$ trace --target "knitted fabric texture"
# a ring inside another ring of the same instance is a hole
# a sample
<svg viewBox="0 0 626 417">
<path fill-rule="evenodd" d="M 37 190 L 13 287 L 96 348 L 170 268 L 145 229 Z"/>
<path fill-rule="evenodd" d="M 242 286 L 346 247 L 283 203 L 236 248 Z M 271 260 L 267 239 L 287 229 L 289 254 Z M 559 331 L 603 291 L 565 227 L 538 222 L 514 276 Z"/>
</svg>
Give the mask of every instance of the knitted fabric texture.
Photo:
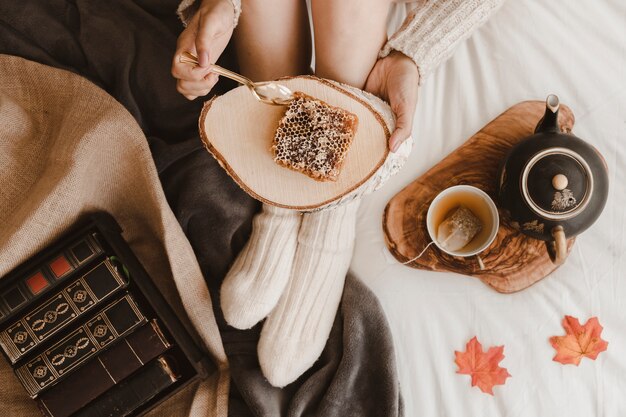
<svg viewBox="0 0 626 417">
<path fill-rule="evenodd" d="M 385 57 L 393 50 L 400 51 L 414 60 L 418 67 L 420 83 L 437 67 L 450 57 L 458 44 L 470 36 L 472 32 L 484 23 L 500 6 L 505 0 L 433 0 L 419 3 L 408 15 L 400 29 L 390 38 L 381 51 L 380 56 Z"/>
<path fill-rule="evenodd" d="M 356 217 L 360 199 L 349 203 L 317 212 L 304 214 L 298 236 L 298 243 L 289 283 L 276 307 L 270 314 L 264 323 L 258 346 L 259 362 L 264 375 L 272 385 L 282 387 L 294 381 L 313 365 L 323 351 L 339 306 L 346 276 L 352 257 L 355 240 Z"/>
<path fill-rule="evenodd" d="M 201 4 L 202 0 L 182 0 L 179 4 L 177 10 L 177 14 L 183 23 L 184 26 L 186 27 L 191 19 L 197 11 Z M 228 0 L 232 3 L 234 10 L 233 23 L 233 27 L 236 27 L 238 23 L 239 17 L 241 13 L 241 0 Z"/>
<path fill-rule="evenodd" d="M 220 290 L 220 302 L 224 317 L 228 324 L 239 329 L 248 329 L 267 316 L 276 305 L 289 279 L 296 249 L 298 232 L 303 216 L 297 211 L 271 206 L 264 204 L 261 212 L 254 217 L 252 233 L 246 245 L 239 254 L 225 278 Z"/>
</svg>

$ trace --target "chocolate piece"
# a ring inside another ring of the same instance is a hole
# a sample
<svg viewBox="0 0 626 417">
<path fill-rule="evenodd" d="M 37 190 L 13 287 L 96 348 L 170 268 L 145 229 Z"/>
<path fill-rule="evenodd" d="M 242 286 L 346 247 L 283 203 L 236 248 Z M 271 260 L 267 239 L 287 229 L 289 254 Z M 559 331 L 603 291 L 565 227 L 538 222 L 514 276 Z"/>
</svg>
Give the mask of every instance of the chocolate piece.
<svg viewBox="0 0 626 417">
<path fill-rule="evenodd" d="M 65 255 L 61 255 L 58 257 L 49 264 L 49 267 L 56 279 L 58 279 L 62 277 L 70 272 L 74 269 L 68 260 Z"/>
<path fill-rule="evenodd" d="M 13 316 L 28 305 L 28 301 L 50 289 L 50 285 L 48 288 L 40 288 L 38 292 L 35 293 L 36 287 L 31 290 L 29 280 L 38 275 L 39 271 L 36 271 L 35 273 L 28 275 L 26 279 L 23 279 L 0 291 L 0 325 L 8 321 Z"/>
<path fill-rule="evenodd" d="M 40 293 L 45 289 L 51 285 L 45 277 L 42 272 L 38 272 L 25 280 L 26 285 L 32 294 L 36 295 Z"/>
<path fill-rule="evenodd" d="M 58 382 L 72 370 L 83 364 L 97 353 L 132 331 L 140 325 L 147 321 L 130 295 L 127 295 L 108 306 L 84 325 L 76 329 L 60 341 L 24 365 L 15 370 L 16 374 L 31 397 L 35 399 L 41 391 Z"/>
<path fill-rule="evenodd" d="M 118 287 L 118 283 L 107 278 L 112 274 L 119 276 L 112 264 L 107 260 L 92 270 L 83 277 L 84 282 L 90 290 L 97 298 L 101 298 L 109 294 Z"/>
<path fill-rule="evenodd" d="M 81 263 L 87 260 L 91 255 L 92 257 L 93 252 L 91 248 L 86 241 L 83 241 L 71 248 L 71 250 L 76 260 Z"/>
<path fill-rule="evenodd" d="M 49 390 L 41 394 L 39 398 L 40 407 L 49 417 L 66 417 L 77 411 L 118 383 L 139 369 L 145 364 L 165 352 L 170 346 L 169 342 L 165 339 L 156 322 L 152 321 L 138 329 L 126 337 L 124 341 L 113 346 L 88 362 Z"/>
<path fill-rule="evenodd" d="M 22 305 L 26 303 L 27 299 L 23 291 L 18 285 L 10 290 L 3 294 L 2 298 L 3 298 L 6 304 L 10 310 L 15 310 Z"/>
<path fill-rule="evenodd" d="M 65 253 L 67 254 L 66 259 L 70 261 L 73 264 L 73 268 L 79 267 L 91 261 L 103 252 L 103 250 L 101 246 L 94 237 L 89 235 L 69 246 L 69 249 Z M 49 264 L 50 268 L 54 271 L 53 265 Z"/>
<path fill-rule="evenodd" d="M 125 416 L 147 403 L 168 387 L 176 382 L 178 378 L 172 370 L 173 360 L 169 357 L 162 356 L 148 364 L 139 371 L 111 389 L 74 415 L 74 417 L 96 417 Z"/>
<path fill-rule="evenodd" d="M 336 181 L 348 150 L 356 131 L 358 123 L 357 116 L 340 108 L 333 106 L 300 92 L 296 92 L 277 128 L 272 147 L 275 163 L 303 173 L 314 179 L 321 181 Z"/>
<path fill-rule="evenodd" d="M 37 346 L 42 343 L 80 317 L 86 312 L 103 302 L 107 297 L 126 285 L 125 281 L 108 260 L 105 260 L 69 286 L 46 301 L 39 307 L 27 313 L 15 323 L 0 333 L 0 344 L 12 363 L 15 363 Z"/>
</svg>

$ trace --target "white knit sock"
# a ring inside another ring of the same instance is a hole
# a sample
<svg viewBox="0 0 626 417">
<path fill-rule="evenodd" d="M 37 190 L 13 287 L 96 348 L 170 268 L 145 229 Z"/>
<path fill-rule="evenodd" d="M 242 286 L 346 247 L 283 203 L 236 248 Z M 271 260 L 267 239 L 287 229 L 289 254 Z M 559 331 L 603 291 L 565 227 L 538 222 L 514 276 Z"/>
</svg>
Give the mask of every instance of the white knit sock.
<svg viewBox="0 0 626 417">
<path fill-rule="evenodd" d="M 264 204 L 261 212 L 254 217 L 251 237 L 234 262 L 221 287 L 221 306 L 226 321 L 235 328 L 248 329 L 267 316 L 276 305 L 289 279 L 297 244 L 297 238 L 302 216 L 299 212 L 267 205 Z"/>
<path fill-rule="evenodd" d="M 272 385 L 282 387 L 294 381 L 312 366 L 322 352 L 328 338 L 340 301 L 346 274 L 350 264 L 354 246 L 355 225 L 358 200 L 335 208 L 303 215 L 302 223 L 298 236 L 298 243 L 290 280 L 278 304 L 264 323 L 258 346 L 258 354 L 261 368 L 265 376 Z"/>
</svg>

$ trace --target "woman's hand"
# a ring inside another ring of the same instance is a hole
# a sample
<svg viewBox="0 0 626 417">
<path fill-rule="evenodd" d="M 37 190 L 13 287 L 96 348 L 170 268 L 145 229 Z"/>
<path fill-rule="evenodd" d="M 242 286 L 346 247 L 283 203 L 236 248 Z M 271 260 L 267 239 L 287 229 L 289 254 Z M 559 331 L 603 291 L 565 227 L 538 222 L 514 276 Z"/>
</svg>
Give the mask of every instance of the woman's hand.
<svg viewBox="0 0 626 417">
<path fill-rule="evenodd" d="M 189 100 L 208 94 L 218 80 L 218 76 L 209 70 L 209 64 L 215 63 L 226 47 L 233 33 L 234 8 L 231 0 L 203 0 L 198 10 L 178 39 L 176 52 L 173 59 L 171 73 L 177 80 L 177 90 Z M 188 51 L 198 56 L 199 66 L 195 67 L 189 64 L 179 62 L 179 58 L 184 51 Z"/>
<path fill-rule="evenodd" d="M 394 51 L 386 57 L 378 60 L 371 71 L 366 82 L 365 90 L 380 97 L 389 102 L 390 106 L 396 117 L 396 127 L 389 140 L 389 146 L 392 152 L 396 151 L 403 142 L 411 135 L 413 120 L 417 102 L 419 75 L 418 68 L 412 59 L 400 52 Z"/>
</svg>

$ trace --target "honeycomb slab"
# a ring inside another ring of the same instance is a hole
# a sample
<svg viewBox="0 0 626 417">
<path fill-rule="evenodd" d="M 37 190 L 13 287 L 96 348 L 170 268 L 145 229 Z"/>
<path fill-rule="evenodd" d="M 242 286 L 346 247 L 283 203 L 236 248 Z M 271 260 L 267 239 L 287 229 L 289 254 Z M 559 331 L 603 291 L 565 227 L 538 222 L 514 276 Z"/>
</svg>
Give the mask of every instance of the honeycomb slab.
<svg viewBox="0 0 626 417">
<path fill-rule="evenodd" d="M 288 107 L 277 128 L 271 149 L 274 156 L 274 161 L 280 165 L 302 173 L 318 181 L 336 181 L 356 131 L 358 124 L 357 116 L 341 108 L 332 106 L 320 100 L 297 91 L 295 97 Z"/>
</svg>

